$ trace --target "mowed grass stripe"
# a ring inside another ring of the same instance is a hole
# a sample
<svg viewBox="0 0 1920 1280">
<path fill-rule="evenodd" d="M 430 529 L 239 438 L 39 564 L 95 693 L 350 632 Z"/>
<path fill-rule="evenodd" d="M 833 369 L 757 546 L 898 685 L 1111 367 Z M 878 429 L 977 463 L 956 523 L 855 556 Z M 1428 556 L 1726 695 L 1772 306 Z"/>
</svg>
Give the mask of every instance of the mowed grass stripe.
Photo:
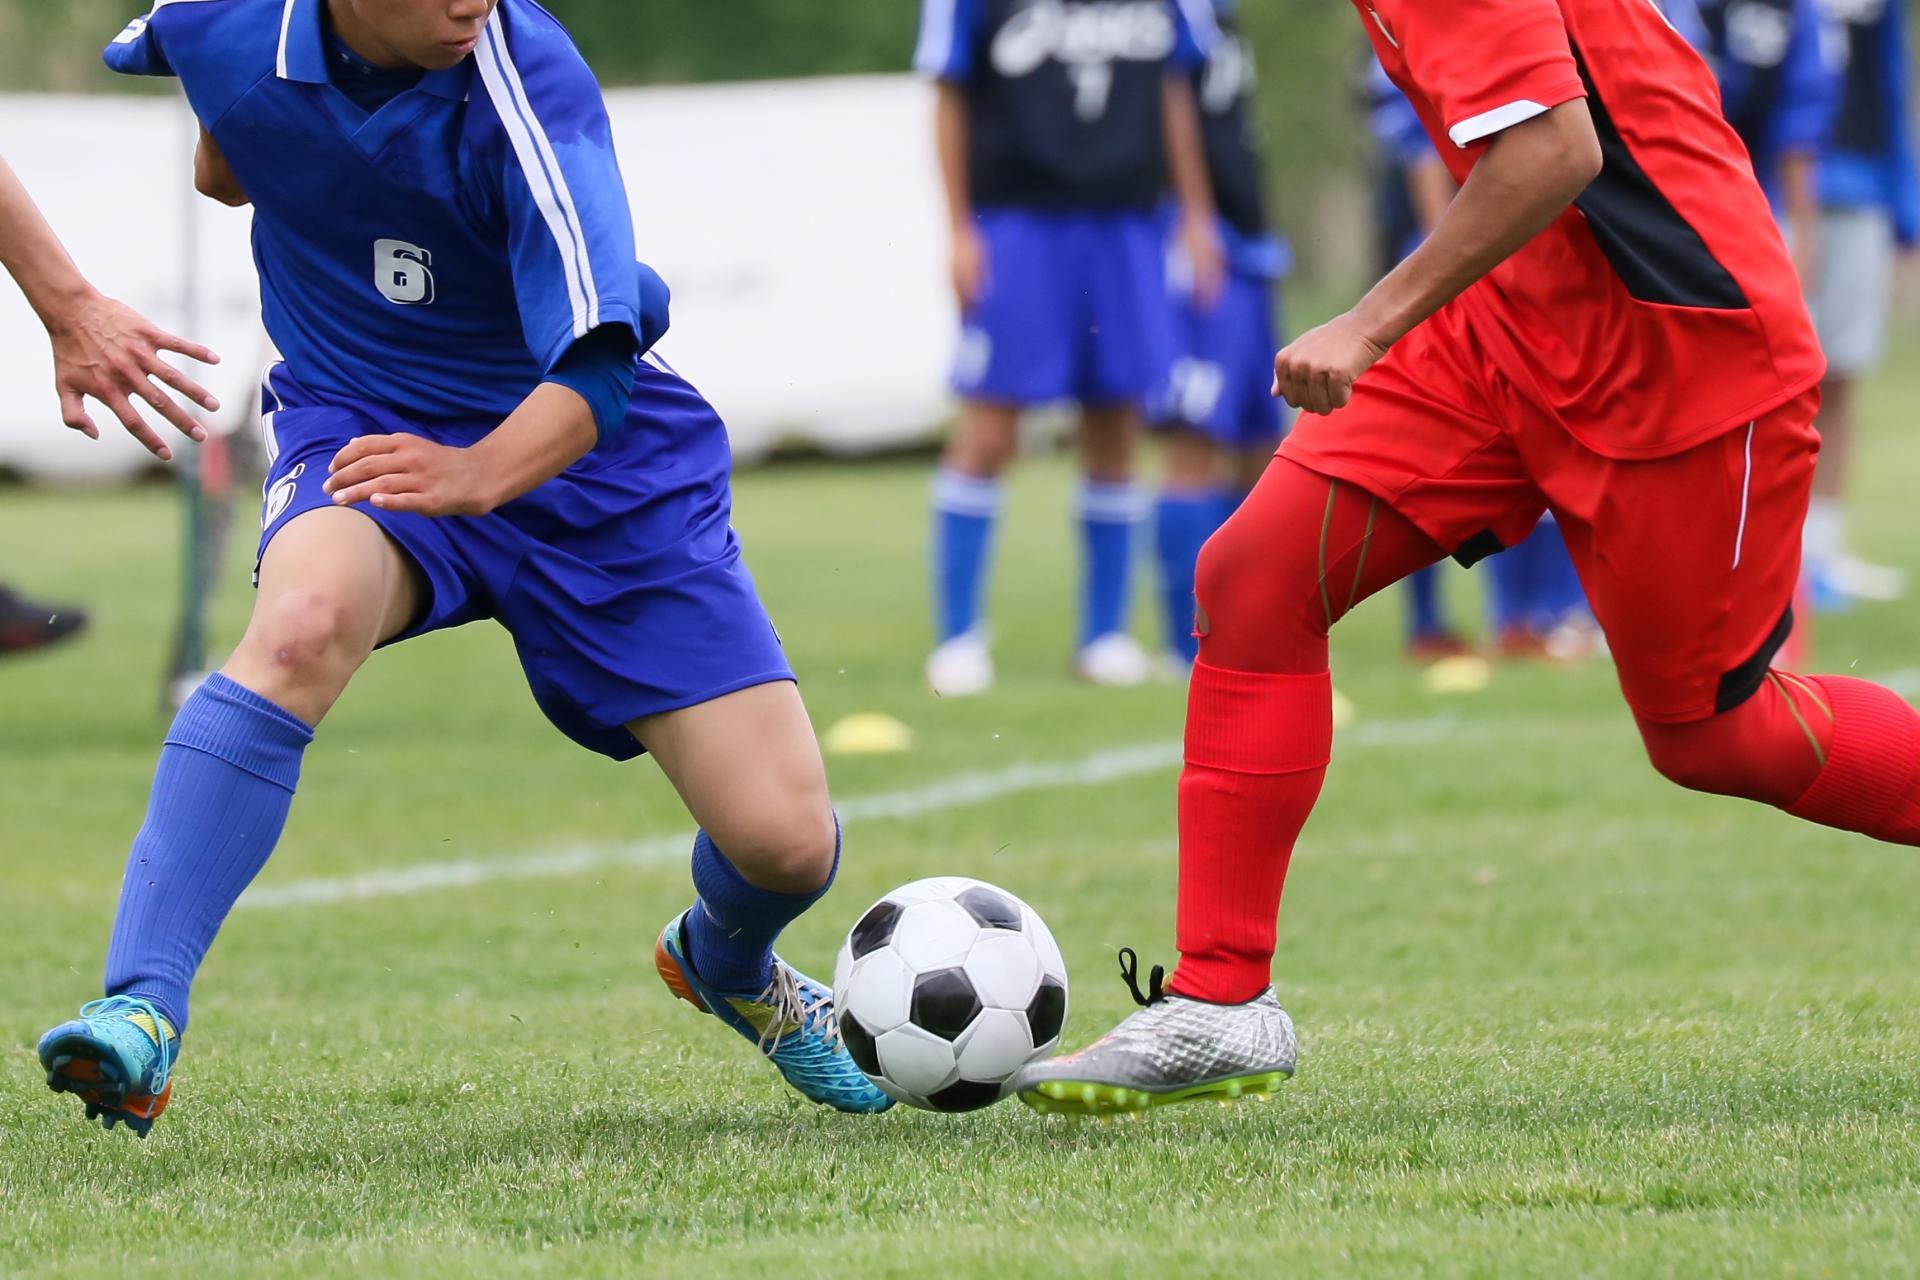
<svg viewBox="0 0 1920 1280">
<path fill-rule="evenodd" d="M 657 865 L 684 857 L 695 833 L 689 831 L 635 842 L 581 846 L 550 854 L 447 861 L 381 869 L 351 876 L 304 879 L 281 885 L 256 885 L 241 896 L 238 908 L 275 909 L 396 897 L 499 881 L 561 877 L 609 868 Z M 1097 786 L 1177 766 L 1183 757 L 1180 741 L 1162 741 L 1097 752 L 1077 761 L 1019 762 L 997 771 L 963 773 L 921 787 L 851 798 L 835 805 L 843 825 L 876 820 L 903 820 L 956 808 L 990 803 L 1006 796 L 1040 790 Z M 1464 722 L 1449 713 L 1426 719 L 1364 723 L 1339 735 L 1340 744 L 1353 747 L 1423 746 L 1456 737 L 1479 739 L 1529 736 L 1536 733 L 1563 735 L 1576 725 L 1523 718 Z"/>
</svg>

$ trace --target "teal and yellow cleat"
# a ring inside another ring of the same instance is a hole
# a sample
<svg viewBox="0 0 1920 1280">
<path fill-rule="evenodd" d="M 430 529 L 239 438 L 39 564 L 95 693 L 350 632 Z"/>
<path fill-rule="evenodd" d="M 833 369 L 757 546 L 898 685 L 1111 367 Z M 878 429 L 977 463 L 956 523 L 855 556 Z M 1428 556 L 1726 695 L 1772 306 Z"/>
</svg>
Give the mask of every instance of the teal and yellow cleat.
<svg viewBox="0 0 1920 1280">
<path fill-rule="evenodd" d="M 717 1017 L 752 1042 L 794 1088 L 809 1099 L 848 1113 L 878 1113 L 891 1107 L 894 1101 L 872 1084 L 853 1061 L 841 1041 L 830 989 L 800 973 L 775 955 L 771 983 L 760 993 L 721 993 L 704 984 L 686 958 L 683 914 L 669 922 L 656 942 L 655 961 L 662 978 L 676 996 Z"/>
<path fill-rule="evenodd" d="M 143 1139 L 171 1099 L 171 1072 L 179 1047 L 177 1032 L 150 1002 L 136 997 L 114 996 L 84 1004 L 77 1019 L 57 1026 L 41 1037 L 37 1050 L 51 1090 L 73 1094 L 85 1103 L 87 1119 L 99 1118 L 107 1131 L 121 1122 Z"/>
</svg>

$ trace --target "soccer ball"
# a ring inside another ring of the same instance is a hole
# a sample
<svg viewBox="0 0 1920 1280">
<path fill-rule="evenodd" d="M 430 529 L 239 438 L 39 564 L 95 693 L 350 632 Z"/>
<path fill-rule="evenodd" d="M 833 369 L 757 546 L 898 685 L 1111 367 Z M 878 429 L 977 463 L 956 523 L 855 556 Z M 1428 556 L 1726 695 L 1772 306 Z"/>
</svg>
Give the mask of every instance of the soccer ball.
<svg viewBox="0 0 1920 1280">
<path fill-rule="evenodd" d="M 859 919 L 839 952 L 833 986 L 840 1033 L 853 1060 L 875 1085 L 897 1100 L 924 1109 L 957 1113 L 987 1106 L 1003 1098 L 1006 1084 L 1021 1066 L 1052 1051 L 1061 1037 L 1068 1005 L 1067 975 L 1061 953 L 1041 918 L 1020 899 L 993 885 L 960 876 L 915 880 L 884 896 Z"/>
</svg>

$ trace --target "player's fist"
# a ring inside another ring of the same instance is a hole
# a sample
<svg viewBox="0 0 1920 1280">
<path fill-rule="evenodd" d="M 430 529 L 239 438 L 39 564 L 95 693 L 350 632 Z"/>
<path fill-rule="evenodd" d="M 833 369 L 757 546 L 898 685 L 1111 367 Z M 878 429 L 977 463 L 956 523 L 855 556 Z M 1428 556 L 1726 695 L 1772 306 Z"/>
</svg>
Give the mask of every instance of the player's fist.
<svg viewBox="0 0 1920 1280">
<path fill-rule="evenodd" d="M 383 510 L 412 512 L 430 516 L 485 515 L 498 504 L 488 483 L 487 470 L 473 449 L 441 445 L 411 434 L 361 436 L 349 442 L 333 457 L 323 489 L 336 505 L 347 506 L 365 501 Z"/>
<path fill-rule="evenodd" d="M 1328 414 L 1348 403 L 1354 382 L 1384 354 L 1386 347 L 1362 334 L 1349 312 L 1300 336 L 1276 355 L 1272 394 L 1298 409 L 1315 414 Z"/>
</svg>

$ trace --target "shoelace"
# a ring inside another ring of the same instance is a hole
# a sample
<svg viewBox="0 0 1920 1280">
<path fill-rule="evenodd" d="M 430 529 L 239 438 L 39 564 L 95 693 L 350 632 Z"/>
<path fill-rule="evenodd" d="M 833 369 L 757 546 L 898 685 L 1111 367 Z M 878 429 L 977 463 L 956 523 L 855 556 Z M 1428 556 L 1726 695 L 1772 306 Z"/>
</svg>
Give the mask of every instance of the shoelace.
<svg viewBox="0 0 1920 1280">
<path fill-rule="evenodd" d="M 117 1014 L 130 1020 L 132 1014 L 143 1013 L 152 1020 L 159 1059 L 158 1065 L 152 1072 L 149 1088 L 152 1095 L 157 1096 L 165 1091 L 170 1075 L 173 1055 L 168 1048 L 167 1028 L 171 1025 L 151 1002 L 137 997 L 121 995 L 90 1001 L 82 1006 L 80 1013 L 82 1020 L 104 1015 Z"/>
<path fill-rule="evenodd" d="M 773 1014 L 757 1044 L 764 1056 L 771 1057 L 778 1049 L 788 1032 L 802 1033 L 817 1022 L 823 1022 L 823 1040 L 830 1051 L 838 1046 L 840 1035 L 832 1007 L 832 994 L 828 989 L 818 988 L 810 995 L 802 989 L 794 970 L 776 961 L 770 983 L 756 1001 L 772 1006 Z"/>
<path fill-rule="evenodd" d="M 1147 994 L 1143 995 L 1137 981 L 1139 961 L 1137 954 L 1131 947 L 1122 947 L 1118 952 L 1121 974 L 1138 1006 L 1147 1007 L 1165 1000 L 1164 982 L 1165 968 L 1157 963 L 1150 968 Z"/>
</svg>

